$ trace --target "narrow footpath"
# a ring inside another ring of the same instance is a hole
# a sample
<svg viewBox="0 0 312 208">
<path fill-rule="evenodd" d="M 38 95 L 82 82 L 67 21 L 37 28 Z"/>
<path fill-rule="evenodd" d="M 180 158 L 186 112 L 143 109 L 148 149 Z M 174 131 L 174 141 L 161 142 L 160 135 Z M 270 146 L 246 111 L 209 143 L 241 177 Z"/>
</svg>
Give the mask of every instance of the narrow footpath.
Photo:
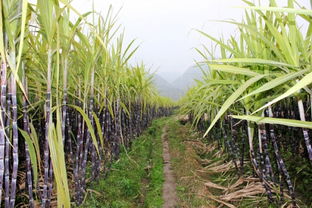
<svg viewBox="0 0 312 208">
<path fill-rule="evenodd" d="M 238 175 L 234 165 L 225 152 L 220 148 L 216 142 L 210 141 L 204 141 L 200 133 L 193 129 L 190 123 L 186 123 L 181 121 L 177 115 L 167 118 L 156 119 L 152 124 L 141 136 L 134 140 L 130 150 L 121 152 L 120 159 L 114 162 L 107 177 L 103 176 L 96 183 L 89 183 L 87 197 L 81 208 L 218 208 L 265 208 L 270 207 L 263 187 L 260 181 L 252 176 L 252 171 L 249 167 L 248 163 L 245 164 L 245 176 Z M 289 201 L 285 192 L 285 204 Z"/>
<path fill-rule="evenodd" d="M 163 129 L 162 139 L 163 145 L 163 150 L 164 170 L 164 178 L 165 180 L 163 186 L 163 199 L 164 201 L 163 208 L 172 208 L 177 207 L 177 202 L 176 185 L 175 180 L 171 166 L 169 146 L 168 137 L 168 127 L 166 124 Z"/>
</svg>

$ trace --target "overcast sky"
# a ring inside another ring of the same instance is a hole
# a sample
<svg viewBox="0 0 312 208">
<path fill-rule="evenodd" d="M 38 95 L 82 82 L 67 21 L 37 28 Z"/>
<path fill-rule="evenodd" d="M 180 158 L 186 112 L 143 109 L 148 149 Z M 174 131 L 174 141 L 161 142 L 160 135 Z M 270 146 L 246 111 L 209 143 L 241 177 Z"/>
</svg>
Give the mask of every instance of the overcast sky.
<svg viewBox="0 0 312 208">
<path fill-rule="evenodd" d="M 237 32 L 234 26 L 224 23 L 216 22 L 213 20 L 227 20 L 232 19 L 237 20 L 241 20 L 243 15 L 243 9 L 236 7 L 246 6 L 241 0 L 94 0 L 95 10 L 102 12 L 104 15 L 111 3 L 116 13 L 122 7 L 119 17 L 119 22 L 124 26 L 126 33 L 126 41 L 136 39 L 140 47 L 132 62 L 139 62 L 143 61 L 148 67 L 155 71 L 169 81 L 172 81 L 180 75 L 190 66 L 194 64 L 194 60 L 200 60 L 200 57 L 194 49 L 195 47 L 199 47 L 206 39 L 200 36 L 194 29 L 200 29 L 216 37 L 223 35 L 226 37 L 230 34 L 234 34 Z M 74 0 L 73 5 L 82 12 L 90 11 L 92 8 L 92 0 Z M 308 0 L 299 0 L 302 4 L 308 7 Z M 280 0 L 284 5 L 288 0 Z"/>
</svg>

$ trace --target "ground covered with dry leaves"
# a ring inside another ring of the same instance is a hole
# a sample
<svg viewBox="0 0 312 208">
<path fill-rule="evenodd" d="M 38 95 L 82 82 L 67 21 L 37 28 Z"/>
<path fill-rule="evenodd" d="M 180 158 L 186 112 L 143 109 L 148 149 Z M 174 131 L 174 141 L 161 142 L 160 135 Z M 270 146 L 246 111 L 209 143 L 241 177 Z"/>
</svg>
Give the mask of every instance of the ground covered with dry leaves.
<svg viewBox="0 0 312 208">
<path fill-rule="evenodd" d="M 176 178 L 176 184 L 178 196 L 178 207 L 184 208 L 191 208 L 198 207 L 202 208 L 227 207 L 233 208 L 238 207 L 287 207 L 290 205 L 286 202 L 281 205 L 273 205 L 269 204 L 263 186 L 258 178 L 254 177 L 251 169 L 246 168 L 244 174 L 239 174 L 236 170 L 233 162 L 229 160 L 227 154 L 220 149 L 216 143 L 209 143 L 203 140 L 199 134 L 191 128 L 190 124 L 184 124 L 178 121 L 178 118 L 173 118 L 168 123 L 168 134 L 171 158 L 173 171 Z"/>
</svg>

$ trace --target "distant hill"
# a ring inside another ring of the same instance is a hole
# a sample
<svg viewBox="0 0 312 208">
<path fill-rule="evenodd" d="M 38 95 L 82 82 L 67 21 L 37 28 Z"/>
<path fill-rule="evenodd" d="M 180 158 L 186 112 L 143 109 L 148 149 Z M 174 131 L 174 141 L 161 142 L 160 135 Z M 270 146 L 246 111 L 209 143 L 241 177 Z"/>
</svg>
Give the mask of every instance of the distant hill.
<svg viewBox="0 0 312 208">
<path fill-rule="evenodd" d="M 160 95 L 163 96 L 168 97 L 176 101 L 177 100 L 183 95 L 183 91 L 172 86 L 172 85 L 159 75 L 155 74 L 153 78 L 153 83 L 154 85 L 157 89 Z"/>
<path fill-rule="evenodd" d="M 192 66 L 187 69 L 183 74 L 174 81 L 171 84 L 159 75 L 157 74 L 154 75 L 153 82 L 155 86 L 158 90 L 160 94 L 160 95 L 168 97 L 176 101 L 180 99 L 188 90 L 191 87 L 196 84 L 196 80 L 201 80 L 203 75 L 202 74 L 201 70 L 197 67 L 196 66 Z"/>
<path fill-rule="evenodd" d="M 174 81 L 172 83 L 173 86 L 178 89 L 182 90 L 183 94 L 185 94 L 188 90 L 190 88 L 196 84 L 196 81 L 194 80 L 201 80 L 203 75 L 202 74 L 201 70 L 196 66 L 191 66 L 193 67 L 190 67 L 179 77 Z"/>
</svg>

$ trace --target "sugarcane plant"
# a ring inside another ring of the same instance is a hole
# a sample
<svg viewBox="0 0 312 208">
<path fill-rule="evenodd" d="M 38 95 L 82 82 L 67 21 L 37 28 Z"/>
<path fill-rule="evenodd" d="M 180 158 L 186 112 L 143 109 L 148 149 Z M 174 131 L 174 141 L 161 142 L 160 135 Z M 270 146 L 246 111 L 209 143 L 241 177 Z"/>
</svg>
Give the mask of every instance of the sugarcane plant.
<svg viewBox="0 0 312 208">
<path fill-rule="evenodd" d="M 6 208 L 20 206 L 39 207 L 69 207 L 73 204 L 82 205 L 90 176 L 93 181 L 109 173 L 111 165 L 125 148 L 131 148 L 132 141 L 157 117 L 169 115 L 172 109 L 172 102 L 166 98 L 160 97 L 152 85 L 152 77 L 143 64 L 131 65 L 129 61 L 138 48 L 133 41 L 126 44 L 124 40 L 124 32 L 119 31 L 120 26 L 112 8 L 108 8 L 106 16 L 93 11 L 81 14 L 74 8 L 68 0 L 40 0 L 30 3 L 26 0 L 2 0 L 0 4 L 0 27 L 1 79 L 0 145 L 0 205 Z M 89 175 L 88 167 L 92 167 Z"/>
<path fill-rule="evenodd" d="M 296 207 L 298 203 L 294 188 L 294 181 L 296 169 L 286 162 L 289 157 L 287 150 L 292 149 L 292 155 L 301 161 L 306 173 L 311 173 L 311 144 L 309 132 L 312 127 L 311 122 L 311 112 L 307 109 L 311 107 L 311 28 L 311 21 L 312 11 L 302 7 L 293 0 L 289 0 L 286 8 L 280 8 L 275 0 L 270 0 L 256 4 L 250 1 L 243 0 L 246 4 L 244 20 L 240 22 L 231 21 L 222 21 L 237 26 L 240 36 L 232 36 L 227 40 L 215 38 L 202 31 L 197 31 L 207 38 L 216 43 L 217 50 L 211 50 L 205 46 L 201 49 L 197 49 L 203 59 L 196 64 L 202 69 L 204 78 L 181 100 L 181 113 L 192 115 L 193 124 L 204 130 L 203 135 L 224 144 L 237 168 L 238 173 L 242 173 L 245 160 L 245 152 L 248 151 L 251 167 L 262 182 L 271 203 L 281 203 L 283 194 L 282 187 L 287 187 L 291 205 Z M 305 32 L 298 23 L 298 17 L 303 19 L 308 28 Z M 220 135 L 215 127 L 220 125 L 223 129 Z M 244 143 L 244 138 L 248 138 L 248 149 Z M 281 186 L 281 191 L 277 193 L 275 186 Z M 306 188 L 311 181 L 301 185 Z M 240 163 L 237 162 L 238 158 L 243 158 Z M 309 202 L 309 196 L 304 199 Z M 298 139 L 294 145 L 294 138 Z M 238 135 L 242 139 L 237 139 Z M 276 126 L 281 125 L 286 127 Z"/>
</svg>

